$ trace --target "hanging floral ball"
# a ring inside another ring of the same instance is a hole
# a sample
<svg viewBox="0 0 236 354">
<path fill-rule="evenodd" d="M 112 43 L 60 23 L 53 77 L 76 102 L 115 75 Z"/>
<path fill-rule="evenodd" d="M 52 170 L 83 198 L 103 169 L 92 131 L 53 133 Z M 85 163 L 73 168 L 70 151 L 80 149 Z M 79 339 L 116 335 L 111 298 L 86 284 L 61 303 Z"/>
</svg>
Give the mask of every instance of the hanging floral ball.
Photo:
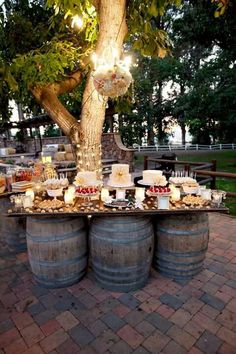
<svg viewBox="0 0 236 354">
<path fill-rule="evenodd" d="M 96 89 L 101 95 L 111 97 L 117 97 L 125 94 L 127 91 L 132 81 L 132 76 L 126 66 L 121 64 L 119 64 L 112 67 L 108 67 L 103 65 L 98 67 L 95 71 L 93 77 L 94 85 Z"/>
</svg>

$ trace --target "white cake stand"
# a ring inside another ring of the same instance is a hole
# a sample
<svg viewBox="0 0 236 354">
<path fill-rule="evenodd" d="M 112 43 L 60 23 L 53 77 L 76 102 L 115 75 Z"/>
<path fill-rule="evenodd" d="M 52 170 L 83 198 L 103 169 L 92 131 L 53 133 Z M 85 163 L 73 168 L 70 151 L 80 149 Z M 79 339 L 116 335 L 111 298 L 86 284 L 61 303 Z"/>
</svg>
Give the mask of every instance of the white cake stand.
<svg viewBox="0 0 236 354">
<path fill-rule="evenodd" d="M 125 194 L 126 189 L 131 188 L 135 185 L 134 184 L 126 185 L 115 185 L 107 183 L 107 186 L 116 189 L 116 195 L 116 199 L 125 199 L 125 197 L 123 198 L 117 198 L 117 196 L 122 195 L 120 194 Z"/>
</svg>

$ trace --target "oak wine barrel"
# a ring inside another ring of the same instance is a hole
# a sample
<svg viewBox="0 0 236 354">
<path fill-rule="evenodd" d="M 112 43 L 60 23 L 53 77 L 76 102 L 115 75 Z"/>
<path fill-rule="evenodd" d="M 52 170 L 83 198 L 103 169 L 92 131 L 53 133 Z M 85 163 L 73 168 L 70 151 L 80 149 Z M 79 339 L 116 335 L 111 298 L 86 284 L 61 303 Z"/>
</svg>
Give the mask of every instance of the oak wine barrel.
<svg viewBox="0 0 236 354">
<path fill-rule="evenodd" d="M 88 253 L 87 244 L 87 236 L 85 218 L 63 217 L 65 218 L 51 217 L 47 218 L 27 217 L 27 245 L 30 265 L 36 281 L 45 287 L 53 288 L 66 287 L 80 280 L 86 274 Z"/>
<path fill-rule="evenodd" d="M 144 286 L 148 279 L 153 253 L 154 234 L 153 230 L 153 226 L 149 217 L 126 216 L 107 216 L 102 217 L 96 217 L 92 219 L 89 235 L 90 244 L 91 262 L 94 276 L 100 285 L 109 290 L 115 291 L 126 292 L 138 289 Z"/>
<path fill-rule="evenodd" d="M 176 279 L 181 279 L 183 280 L 191 278 L 202 270 L 203 265 L 208 245 L 209 233 L 208 215 L 205 213 L 189 214 L 184 214 L 163 216 L 157 220 L 155 233 L 156 235 L 154 255 L 154 268 L 164 275 Z"/>
<path fill-rule="evenodd" d="M 11 204 L 8 196 L 4 197 L 1 197 L 0 202 L 0 234 L 2 239 L 7 245 L 11 252 L 18 253 L 26 251 L 27 247 L 26 240 L 26 217 L 8 217 L 4 215 L 11 208 Z"/>
</svg>

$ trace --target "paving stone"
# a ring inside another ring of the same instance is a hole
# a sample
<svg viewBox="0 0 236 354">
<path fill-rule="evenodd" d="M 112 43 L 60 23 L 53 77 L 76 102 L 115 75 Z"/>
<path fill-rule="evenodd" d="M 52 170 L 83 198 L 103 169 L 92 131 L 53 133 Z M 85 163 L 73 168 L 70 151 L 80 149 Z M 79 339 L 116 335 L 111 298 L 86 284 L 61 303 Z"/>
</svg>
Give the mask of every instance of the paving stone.
<svg viewBox="0 0 236 354">
<path fill-rule="evenodd" d="M 25 354 L 45 354 L 41 347 L 37 344 L 28 349 L 24 352 L 22 353 Z"/>
<path fill-rule="evenodd" d="M 221 327 L 217 333 L 217 335 L 221 340 L 226 342 L 233 347 L 236 348 L 236 336 L 235 332 L 234 332 L 229 329 L 225 327 Z M 235 350 L 236 352 L 236 349 Z"/>
<path fill-rule="evenodd" d="M 103 332 L 108 329 L 107 325 L 99 319 L 94 322 L 86 325 L 86 326 L 92 334 L 96 337 L 97 337 Z"/>
<path fill-rule="evenodd" d="M 165 346 L 165 347 L 162 351 L 163 353 L 168 354 L 178 353 L 179 354 L 186 354 L 187 352 L 187 350 L 183 347 L 179 345 L 179 344 L 172 340 Z"/>
<path fill-rule="evenodd" d="M 147 317 L 147 313 L 143 311 L 139 308 L 134 310 L 133 310 L 126 315 L 123 319 L 129 324 L 132 326 L 136 326 L 136 325 Z"/>
<path fill-rule="evenodd" d="M 114 331 L 116 332 L 117 331 L 126 324 L 124 320 L 121 319 L 115 314 L 111 311 L 110 311 L 104 315 L 100 318 L 106 325 Z"/>
<path fill-rule="evenodd" d="M 115 313 L 121 318 L 122 318 L 128 314 L 131 310 L 131 309 L 126 306 L 122 304 L 120 304 L 114 308 L 113 311 Z"/>
<path fill-rule="evenodd" d="M 59 329 L 59 330 L 50 335 L 41 341 L 40 344 L 42 348 L 45 353 L 49 353 L 50 352 L 58 347 L 67 340 L 69 339 L 69 337 L 67 333 L 62 329 Z"/>
<path fill-rule="evenodd" d="M 205 331 L 201 337 L 198 340 L 195 345 L 198 348 L 202 351 L 207 354 L 215 354 L 222 344 L 223 342 L 217 337 L 211 333 L 207 331 Z"/>
<path fill-rule="evenodd" d="M 138 308 L 140 304 L 140 301 L 130 294 L 126 293 L 124 294 L 119 297 L 119 301 L 128 307 L 132 309 Z"/>
<path fill-rule="evenodd" d="M 144 338 L 141 334 L 140 334 L 134 329 L 129 325 L 126 325 L 120 329 L 117 333 L 118 335 L 134 349 L 135 349 L 143 342 Z"/>
<path fill-rule="evenodd" d="M 46 337 L 47 336 L 48 336 L 53 333 L 57 331 L 57 330 L 61 328 L 61 326 L 57 320 L 53 319 L 50 320 L 42 325 L 40 328 Z"/>
<path fill-rule="evenodd" d="M 202 301 L 216 309 L 221 311 L 222 310 L 224 309 L 225 305 L 225 303 L 221 300 L 216 297 L 206 293 L 199 299 Z"/>
<path fill-rule="evenodd" d="M 19 338 L 12 343 L 8 345 L 8 346 L 4 348 L 6 354 L 17 354 L 22 353 L 26 350 L 28 349 L 26 344 L 23 338 Z"/>
<path fill-rule="evenodd" d="M 56 348 L 56 352 L 59 354 L 76 354 L 80 352 L 80 348 L 73 340 L 69 338 L 70 339 L 68 339 Z"/>
<path fill-rule="evenodd" d="M 144 348 L 145 347 L 140 346 L 139 347 L 131 353 L 136 354 L 148 354 L 151 353 Z"/>
<path fill-rule="evenodd" d="M 189 313 L 193 315 L 199 311 L 204 305 L 204 303 L 198 299 L 191 297 L 183 304 L 183 309 L 187 310 Z"/>
<path fill-rule="evenodd" d="M 65 311 L 56 317 L 56 320 L 60 323 L 61 327 L 63 327 L 65 331 L 67 331 L 75 326 L 79 323 L 78 319 L 74 317 L 72 313 L 68 311 Z"/>
<path fill-rule="evenodd" d="M 3 304 L 5 308 L 10 308 L 19 301 L 19 300 L 14 293 L 15 292 L 9 292 L 11 293 L 7 293 L 1 296 L 1 301 Z"/>
<path fill-rule="evenodd" d="M 169 319 L 169 320 L 177 325 L 182 328 L 186 325 L 187 322 L 191 319 L 192 315 L 187 311 L 181 308 L 180 307 Z"/>
<path fill-rule="evenodd" d="M 185 325 L 184 330 L 193 336 L 197 339 L 200 337 L 205 330 L 205 328 L 203 327 L 198 323 L 193 320 L 191 320 Z"/>
<path fill-rule="evenodd" d="M 214 319 L 219 315 L 220 311 L 216 309 L 211 306 L 206 304 L 207 305 L 205 305 L 201 308 L 200 313 L 202 313 L 211 318 L 212 319 Z"/>
<path fill-rule="evenodd" d="M 33 316 L 34 316 L 41 313 L 42 312 L 46 310 L 44 306 L 39 302 L 39 303 L 31 305 L 32 306 L 27 307 L 27 312 L 28 312 Z"/>
<path fill-rule="evenodd" d="M 12 328 L 14 328 L 14 324 L 12 320 L 10 319 L 6 319 L 6 320 L 1 322 L 0 325 L 0 334 L 1 334 L 11 329 Z"/>
<path fill-rule="evenodd" d="M 20 335 L 17 329 L 15 328 L 13 328 L 9 330 L 0 335 L 0 348 L 1 348 L 5 347 L 9 345 L 16 340 L 20 338 Z"/>
<path fill-rule="evenodd" d="M 54 309 L 49 309 L 42 312 L 41 312 L 34 316 L 34 319 L 36 323 L 40 326 L 41 326 L 50 320 L 55 318 L 58 314 L 58 311 Z"/>
<path fill-rule="evenodd" d="M 74 327 L 70 330 L 68 332 L 71 338 L 82 348 L 84 347 L 95 339 L 95 338 L 89 330 L 81 324 L 78 325 Z"/>
<path fill-rule="evenodd" d="M 160 353 L 170 340 L 170 338 L 157 330 L 143 342 L 142 345 L 145 349 L 151 353 Z"/>
<path fill-rule="evenodd" d="M 103 354 L 107 352 L 114 344 L 120 341 L 120 339 L 118 335 L 117 335 L 109 329 L 101 333 L 101 335 L 90 344 L 90 348 L 92 346 L 96 353 Z"/>
<path fill-rule="evenodd" d="M 227 285 L 235 289 L 236 289 L 236 280 L 230 279 L 232 280 L 228 280 L 226 283 L 226 285 Z"/>
<path fill-rule="evenodd" d="M 104 313 L 109 312 L 111 310 L 112 310 L 120 304 L 120 302 L 115 298 L 109 298 L 103 301 L 97 306 L 99 310 L 100 310 Z M 120 294 L 119 295 L 120 297 Z"/>
<path fill-rule="evenodd" d="M 25 312 L 26 313 L 16 313 L 12 316 L 12 320 L 13 320 L 17 328 L 20 330 L 28 326 L 35 321 L 33 319 L 29 314 Z"/>
<path fill-rule="evenodd" d="M 171 295 L 167 293 L 165 293 L 161 295 L 159 299 L 160 299 L 161 302 L 171 307 L 176 310 L 180 308 L 183 304 L 183 302 L 175 296 Z"/>
<path fill-rule="evenodd" d="M 218 323 L 210 318 L 204 314 L 200 312 L 193 317 L 193 320 L 202 327 L 206 329 L 208 331 L 214 334 L 216 334 L 218 330 L 220 327 L 219 323 Z"/>
<path fill-rule="evenodd" d="M 216 321 L 225 327 L 231 329 L 236 326 L 236 314 L 226 309 L 225 309 L 217 316 Z"/>
<path fill-rule="evenodd" d="M 85 294 L 87 295 L 83 295 L 79 297 L 80 302 L 82 302 L 87 309 L 90 309 L 94 307 L 98 302 L 91 294 L 87 293 Z"/>
<path fill-rule="evenodd" d="M 150 298 L 146 300 L 142 303 L 141 304 L 139 307 L 141 309 L 145 312 L 147 313 L 151 313 L 155 311 L 161 304 L 161 302 L 153 297 L 150 297 Z"/>
<path fill-rule="evenodd" d="M 145 338 L 149 336 L 155 331 L 155 327 L 145 320 L 141 322 L 134 328 L 139 332 L 139 333 L 145 337 Z"/>
<path fill-rule="evenodd" d="M 157 313 L 151 313 L 153 314 L 149 314 L 146 318 L 146 322 L 147 321 L 152 325 L 156 327 L 157 329 L 163 333 L 165 333 L 172 325 L 172 323 L 162 316 Z"/>
<path fill-rule="evenodd" d="M 32 288 L 32 293 L 37 297 L 44 296 L 42 295 L 47 295 L 49 292 L 49 290 L 38 285 L 34 285 Z"/>
<path fill-rule="evenodd" d="M 163 304 L 158 308 L 158 312 L 157 310 L 158 314 L 159 314 L 168 319 L 168 318 L 172 316 L 172 315 L 175 311 L 174 309 L 164 304 Z"/>
<path fill-rule="evenodd" d="M 193 336 L 186 332 L 178 326 L 174 325 L 167 331 L 167 335 L 173 339 L 175 341 L 186 349 L 189 350 L 194 344 L 196 340 Z"/>
<path fill-rule="evenodd" d="M 39 328 L 35 322 L 27 327 L 23 328 L 20 332 L 29 347 L 30 347 L 34 344 L 38 343 L 40 340 L 44 338 L 44 335 L 40 328 Z"/>
<path fill-rule="evenodd" d="M 57 301 L 57 297 L 50 293 L 47 294 L 42 296 L 41 296 L 39 300 L 40 300 L 40 301 L 46 309 L 53 309 Z"/>
<path fill-rule="evenodd" d="M 131 347 L 125 342 L 121 340 L 120 341 L 116 343 L 112 346 L 109 348 L 109 352 L 113 354 L 128 354 L 133 353 L 133 351 Z"/>
<path fill-rule="evenodd" d="M 235 348 L 231 346 L 227 343 L 223 343 L 219 350 L 218 351 L 219 354 L 235 354 Z"/>
</svg>

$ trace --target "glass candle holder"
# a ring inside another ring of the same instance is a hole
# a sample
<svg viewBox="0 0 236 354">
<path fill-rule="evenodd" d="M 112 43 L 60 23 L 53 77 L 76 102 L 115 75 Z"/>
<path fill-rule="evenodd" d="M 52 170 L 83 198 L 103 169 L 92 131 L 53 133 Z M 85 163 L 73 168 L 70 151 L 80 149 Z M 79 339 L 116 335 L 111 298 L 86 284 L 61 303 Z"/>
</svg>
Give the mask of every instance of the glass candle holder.
<svg viewBox="0 0 236 354">
<path fill-rule="evenodd" d="M 212 203 L 216 205 L 218 207 L 222 204 L 222 200 L 225 199 L 226 195 L 226 192 L 219 190 L 212 190 Z"/>
<path fill-rule="evenodd" d="M 35 196 L 33 189 L 27 189 L 25 193 L 26 196 L 30 196 L 33 202 L 34 199 L 34 195 Z"/>
<path fill-rule="evenodd" d="M 101 201 L 105 202 L 105 201 L 109 199 L 109 190 L 106 188 L 102 188 L 101 191 Z"/>
<path fill-rule="evenodd" d="M 64 200 L 65 204 L 73 204 L 74 200 L 74 194 L 72 193 L 68 190 L 66 190 L 64 194 Z"/>
<path fill-rule="evenodd" d="M 32 208 L 33 206 L 33 201 L 31 197 L 32 196 L 24 196 L 23 199 L 23 206 L 25 209 L 28 208 Z"/>
<path fill-rule="evenodd" d="M 179 201 L 180 199 L 180 195 L 181 197 L 180 192 L 180 188 L 178 188 L 174 186 L 172 186 L 171 189 L 172 194 L 171 195 L 173 201 Z"/>
<path fill-rule="evenodd" d="M 141 201 L 143 201 L 145 198 L 145 188 L 140 187 L 136 187 L 135 190 L 135 199 L 137 199 Z"/>
</svg>

